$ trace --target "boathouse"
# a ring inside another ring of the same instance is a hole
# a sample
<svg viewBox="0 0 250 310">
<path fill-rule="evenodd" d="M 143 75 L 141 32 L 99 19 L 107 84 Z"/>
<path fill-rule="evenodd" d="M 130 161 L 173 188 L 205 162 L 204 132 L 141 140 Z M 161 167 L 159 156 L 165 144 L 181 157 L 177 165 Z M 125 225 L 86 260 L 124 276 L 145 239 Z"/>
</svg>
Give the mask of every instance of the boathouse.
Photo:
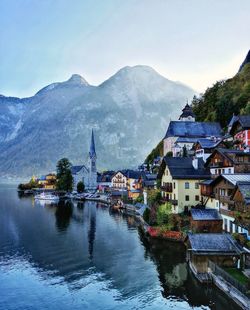
<svg viewBox="0 0 250 310">
<path fill-rule="evenodd" d="M 239 267 L 244 268 L 245 262 L 245 257 L 246 253 L 240 245 L 233 239 L 231 235 L 222 233 L 205 233 L 201 234 L 188 234 L 188 243 L 187 258 L 190 267 L 194 274 L 199 278 L 198 276 L 208 272 L 209 266 L 209 261 L 211 261 L 218 265 L 222 267 Z"/>
</svg>

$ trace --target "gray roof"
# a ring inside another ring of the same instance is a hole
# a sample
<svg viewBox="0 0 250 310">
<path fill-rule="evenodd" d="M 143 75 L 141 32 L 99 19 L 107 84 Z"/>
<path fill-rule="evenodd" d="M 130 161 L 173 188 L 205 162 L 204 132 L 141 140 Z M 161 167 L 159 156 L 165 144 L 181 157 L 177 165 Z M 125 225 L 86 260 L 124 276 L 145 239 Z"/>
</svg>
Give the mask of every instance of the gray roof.
<svg viewBox="0 0 250 310">
<path fill-rule="evenodd" d="M 222 254 L 233 255 L 243 253 L 244 251 L 241 246 L 237 244 L 237 242 L 233 239 L 231 235 L 227 234 L 219 233 L 202 233 L 200 234 L 189 234 L 188 236 L 191 246 L 192 251 L 196 252 L 198 254 L 207 254 L 205 255 L 212 254 Z"/>
<path fill-rule="evenodd" d="M 216 148 L 212 153 L 207 159 L 205 166 L 209 165 L 211 158 L 213 158 L 214 154 L 217 152 L 221 154 L 221 155 L 227 159 L 232 163 L 236 162 L 235 161 L 234 157 L 246 156 L 250 156 L 250 152 L 246 152 L 239 150 L 232 149 L 220 148 Z"/>
<path fill-rule="evenodd" d="M 231 134 L 232 130 L 237 122 L 238 123 L 239 123 L 243 129 L 250 129 L 250 115 L 242 115 L 238 116 L 233 116 L 228 126 Z"/>
<path fill-rule="evenodd" d="M 217 140 L 215 140 L 207 138 L 201 138 L 196 141 L 202 146 L 200 147 L 207 149 L 214 148 L 219 144 L 220 144 L 222 140 L 221 139 Z"/>
<path fill-rule="evenodd" d="M 192 158 L 186 157 L 164 157 L 164 161 L 168 167 L 173 178 L 176 179 L 206 179 L 210 178 L 210 174 L 209 170 L 204 168 L 204 163 L 202 159 L 198 159 L 198 169 L 194 169 L 192 162 Z"/>
<path fill-rule="evenodd" d="M 222 174 L 222 177 L 227 180 L 234 185 L 236 185 L 237 182 L 250 182 L 250 174 L 246 174 L 242 173 L 243 174 Z"/>
<path fill-rule="evenodd" d="M 195 137 L 199 138 L 213 136 L 217 137 L 221 137 L 221 127 L 219 123 L 213 122 L 200 122 L 180 121 L 171 121 L 169 124 L 165 137 L 165 138 L 170 137 Z"/>
<path fill-rule="evenodd" d="M 250 204 L 250 181 L 246 182 L 237 182 L 237 186 L 242 195 L 244 200 L 247 205 Z"/>
<path fill-rule="evenodd" d="M 213 181 L 213 179 L 207 179 L 209 180 L 205 180 L 199 183 L 202 185 L 210 185 Z"/>
<path fill-rule="evenodd" d="M 83 168 L 85 168 L 87 172 L 89 170 L 85 167 L 87 166 L 81 165 L 75 165 L 77 166 L 72 166 L 71 168 L 71 172 L 73 175 L 77 173 Z"/>
<path fill-rule="evenodd" d="M 222 220 L 222 218 L 219 212 L 215 209 L 191 209 L 191 215 L 193 219 L 193 220 L 200 221 L 217 220 Z"/>
</svg>

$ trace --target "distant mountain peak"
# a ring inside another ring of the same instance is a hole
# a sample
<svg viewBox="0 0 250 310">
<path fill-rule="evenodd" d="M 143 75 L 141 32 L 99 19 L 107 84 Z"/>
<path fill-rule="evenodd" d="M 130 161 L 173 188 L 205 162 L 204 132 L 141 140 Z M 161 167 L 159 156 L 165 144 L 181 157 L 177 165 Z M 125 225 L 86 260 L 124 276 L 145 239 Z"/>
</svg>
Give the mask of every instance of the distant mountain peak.
<svg viewBox="0 0 250 310">
<path fill-rule="evenodd" d="M 241 65 L 238 72 L 240 72 L 246 64 L 250 63 L 250 50 L 249 50 L 245 59 Z"/>
<path fill-rule="evenodd" d="M 88 86 L 89 85 L 88 83 L 81 75 L 77 74 L 73 74 L 67 81 L 67 83 L 82 85 Z"/>
</svg>

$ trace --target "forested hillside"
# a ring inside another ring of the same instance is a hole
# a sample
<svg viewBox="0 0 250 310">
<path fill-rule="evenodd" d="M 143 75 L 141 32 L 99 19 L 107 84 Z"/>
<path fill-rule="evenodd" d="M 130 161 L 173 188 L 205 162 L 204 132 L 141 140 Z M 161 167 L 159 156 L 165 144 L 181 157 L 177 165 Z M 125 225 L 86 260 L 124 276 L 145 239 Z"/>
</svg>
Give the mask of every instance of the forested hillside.
<svg viewBox="0 0 250 310">
<path fill-rule="evenodd" d="M 215 121 L 220 122 L 221 126 L 225 128 L 230 120 L 233 114 L 237 115 L 240 114 L 250 114 L 250 63 L 247 63 L 233 78 L 223 81 L 216 82 L 212 87 L 208 88 L 204 94 L 199 97 L 195 96 L 192 102 L 193 111 L 194 111 L 197 121 Z"/>
</svg>

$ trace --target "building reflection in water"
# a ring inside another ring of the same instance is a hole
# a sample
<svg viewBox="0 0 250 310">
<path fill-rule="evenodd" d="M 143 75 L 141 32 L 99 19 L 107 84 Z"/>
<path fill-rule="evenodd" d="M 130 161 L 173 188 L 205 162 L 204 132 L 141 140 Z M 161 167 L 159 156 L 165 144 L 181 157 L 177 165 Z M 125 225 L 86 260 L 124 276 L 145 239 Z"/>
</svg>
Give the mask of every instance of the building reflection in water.
<svg viewBox="0 0 250 310">
<path fill-rule="evenodd" d="M 89 259 L 91 260 L 93 259 L 94 245 L 96 230 L 96 204 L 94 203 L 89 203 L 88 207 L 89 217 L 89 222 L 88 237 L 88 241 Z"/>
</svg>

